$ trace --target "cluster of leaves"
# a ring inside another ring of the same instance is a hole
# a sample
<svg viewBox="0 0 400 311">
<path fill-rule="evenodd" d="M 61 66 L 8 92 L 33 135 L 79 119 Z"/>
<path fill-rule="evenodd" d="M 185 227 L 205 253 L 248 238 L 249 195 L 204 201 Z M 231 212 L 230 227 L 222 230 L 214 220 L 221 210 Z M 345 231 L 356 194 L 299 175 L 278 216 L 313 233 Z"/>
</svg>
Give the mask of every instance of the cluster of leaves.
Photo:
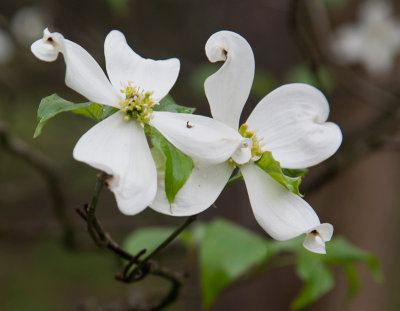
<svg viewBox="0 0 400 311">
<path fill-rule="evenodd" d="M 366 264 L 375 280 L 382 281 L 382 274 L 376 257 L 354 246 L 342 237 L 334 238 L 327 246 L 327 255 L 322 255 L 309 252 L 302 247 L 301 238 L 283 242 L 278 242 L 264 238 L 255 233 L 226 220 L 222 219 L 216 219 L 207 224 L 198 223 L 189 231 L 183 233 L 177 243 L 181 243 L 190 251 L 197 249 L 199 266 L 201 273 L 201 283 L 203 302 L 204 307 L 210 307 L 224 290 L 233 283 L 248 280 L 272 269 L 285 265 L 292 265 L 296 274 L 303 282 L 302 288 L 291 304 L 292 310 L 298 310 L 311 304 L 333 288 L 335 281 L 333 275 L 333 269 L 339 266 L 348 278 L 348 296 L 352 299 L 359 289 L 359 278 L 356 266 L 360 262 Z M 144 248 L 150 252 L 172 232 L 174 228 L 164 227 L 155 227 L 137 230 L 127 237 L 124 246 L 129 252 L 136 253 Z"/>
</svg>

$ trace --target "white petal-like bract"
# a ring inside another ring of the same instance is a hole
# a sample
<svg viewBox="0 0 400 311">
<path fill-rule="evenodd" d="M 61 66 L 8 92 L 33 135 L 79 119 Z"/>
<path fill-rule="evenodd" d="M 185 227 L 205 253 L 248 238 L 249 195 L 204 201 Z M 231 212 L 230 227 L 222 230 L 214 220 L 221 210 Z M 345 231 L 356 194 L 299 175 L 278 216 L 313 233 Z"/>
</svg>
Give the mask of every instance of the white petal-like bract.
<svg viewBox="0 0 400 311">
<path fill-rule="evenodd" d="M 171 143 L 185 154 L 193 158 L 202 160 L 211 163 L 220 163 L 228 160 L 243 140 L 244 138 L 235 130 L 221 122 L 208 117 L 190 114 L 176 113 L 157 111 L 153 113 L 154 118 L 150 121 L 150 125 L 154 127 Z"/>
<path fill-rule="evenodd" d="M 175 58 L 164 60 L 155 60 L 143 58 L 133 51 L 127 43 L 124 35 L 120 31 L 112 30 L 106 38 L 104 47 L 105 53 L 107 72 L 112 83 L 117 91 L 127 86 L 129 81 L 135 87 L 139 87 L 146 91 L 153 91 L 153 98 L 160 100 L 167 95 L 170 90 L 175 83 L 179 74 L 180 64 L 179 60 Z"/>
<path fill-rule="evenodd" d="M 56 60 L 59 52 L 63 53 L 66 66 L 66 71 L 65 84 L 91 101 L 105 105 L 117 107 L 119 102 L 122 98 L 116 90 L 112 86 L 99 65 L 87 51 L 77 44 L 64 38 L 60 33 L 51 33 L 45 28 L 43 38 L 36 41 L 32 44 L 31 49 L 35 56 L 42 60 L 51 62 Z"/>
<path fill-rule="evenodd" d="M 224 63 L 218 71 L 206 79 L 204 86 L 206 95 L 210 106 L 213 118 L 222 122 L 237 130 L 238 128 L 240 116 L 244 105 L 249 95 L 253 81 L 255 68 L 254 57 L 251 47 L 245 39 L 236 33 L 229 31 L 221 31 L 212 35 L 208 40 L 205 47 L 207 56 L 210 62 L 224 61 Z"/>
<path fill-rule="evenodd" d="M 122 213 L 129 215 L 133 215 L 138 213 L 148 206 L 153 200 L 155 196 L 157 188 L 157 175 L 156 168 L 143 130 L 137 122 L 132 120 L 128 122 L 124 121 L 122 113 L 118 112 L 97 124 L 82 136 L 76 145 L 74 150 L 73 155 L 76 160 L 84 162 L 113 176 L 113 178 L 109 183 L 110 190 L 114 192 L 118 206 Z"/>
<path fill-rule="evenodd" d="M 59 53 L 62 52 L 62 48 L 64 41 L 64 37 L 59 33 L 50 33 L 47 27 L 43 32 L 43 38 L 36 40 L 31 46 L 31 50 L 34 55 L 39 59 L 43 61 L 50 62 L 54 62 L 57 58 Z"/>
<path fill-rule="evenodd" d="M 289 168 L 303 168 L 315 165 L 325 160 L 335 153 L 341 144 L 342 136 L 340 129 L 336 124 L 329 122 L 325 122 L 329 114 L 329 105 L 324 95 L 318 90 L 310 85 L 297 83 L 284 85 L 276 89 L 263 98 L 253 111 L 246 122 L 251 130 L 255 131 L 258 138 L 263 138 L 263 145 L 262 149 L 265 151 L 271 151 L 275 159 L 280 162 L 282 167 Z"/>
<path fill-rule="evenodd" d="M 234 168 L 226 162 L 218 164 L 212 164 L 204 163 L 194 159 L 194 168 L 189 178 L 185 184 L 178 192 L 173 203 L 170 206 L 165 193 L 164 171 L 164 167 L 158 168 L 158 187 L 155 199 L 150 207 L 156 211 L 167 215 L 176 216 L 186 216 L 198 214 L 212 205 L 216 200 L 225 186 Z"/>
<path fill-rule="evenodd" d="M 310 205 L 300 197 L 296 195 L 277 182 L 270 176 L 255 164 L 251 163 L 241 167 L 241 171 L 244 178 L 251 205 L 256 219 L 262 228 L 273 238 L 280 241 L 288 240 L 305 233 L 309 232 L 321 224 L 317 215 Z"/>
<path fill-rule="evenodd" d="M 326 242 L 330 241 L 333 234 L 333 226 L 328 223 L 324 223 L 314 228 L 309 232 L 306 235 L 306 237 L 303 243 L 303 246 L 308 250 L 315 253 L 326 254 L 325 243 Z"/>
</svg>

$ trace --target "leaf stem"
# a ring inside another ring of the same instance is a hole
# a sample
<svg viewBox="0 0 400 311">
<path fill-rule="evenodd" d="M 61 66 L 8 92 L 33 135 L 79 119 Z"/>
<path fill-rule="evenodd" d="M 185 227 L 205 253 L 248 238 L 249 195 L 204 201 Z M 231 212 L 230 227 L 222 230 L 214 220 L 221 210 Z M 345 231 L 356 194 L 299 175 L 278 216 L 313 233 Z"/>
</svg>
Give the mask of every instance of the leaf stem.
<svg viewBox="0 0 400 311">
<path fill-rule="evenodd" d="M 238 170 L 237 174 L 228 180 L 228 181 L 225 186 L 225 188 L 227 187 L 234 182 L 238 181 L 239 180 L 243 179 L 243 177 L 240 170 Z"/>
<path fill-rule="evenodd" d="M 97 234 L 95 232 L 94 227 L 101 225 L 97 221 L 95 217 L 95 213 L 97 206 L 98 201 L 105 182 L 108 176 L 102 172 L 97 175 L 96 184 L 90 205 L 85 205 L 85 208 L 87 216 L 87 229 L 94 242 L 99 246 L 103 246 L 107 241 L 102 233 L 105 232 L 102 230 L 96 230 Z M 103 229 L 101 228 L 95 228 L 98 229 Z"/>
<path fill-rule="evenodd" d="M 156 255 L 160 252 L 166 247 L 184 230 L 193 222 L 197 219 L 197 215 L 192 215 L 187 218 L 184 223 L 183 223 L 168 237 L 152 252 L 144 258 L 141 264 L 142 265 L 143 265 L 150 259 Z"/>
</svg>

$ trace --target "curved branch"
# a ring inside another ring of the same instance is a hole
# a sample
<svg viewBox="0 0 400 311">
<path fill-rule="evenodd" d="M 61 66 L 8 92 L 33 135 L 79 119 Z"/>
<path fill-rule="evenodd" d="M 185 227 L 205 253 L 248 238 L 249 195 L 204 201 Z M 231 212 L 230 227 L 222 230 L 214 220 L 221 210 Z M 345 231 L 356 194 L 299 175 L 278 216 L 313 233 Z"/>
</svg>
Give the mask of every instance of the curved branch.
<svg viewBox="0 0 400 311">
<path fill-rule="evenodd" d="M 176 229 L 173 233 L 152 252 L 142 260 L 141 257 L 145 254 L 146 250 L 142 250 L 135 255 L 131 254 L 123 249 L 120 245 L 111 238 L 110 234 L 106 232 L 96 216 L 96 210 L 99 197 L 104 185 L 107 183 L 108 175 L 103 172 L 97 175 L 97 181 L 91 203 L 90 205 L 85 205 L 83 209 L 77 209 L 76 211 L 87 224 L 87 229 L 91 237 L 98 247 L 104 247 L 111 251 L 123 259 L 128 261 L 123 270 L 122 274 L 116 274 L 115 279 L 125 283 L 130 283 L 137 282 L 143 279 L 148 275 L 154 275 L 168 280 L 171 284 L 170 289 L 164 298 L 153 306 L 142 310 L 151 311 L 160 310 L 173 303 L 178 298 L 180 290 L 182 286 L 182 280 L 184 276 L 172 272 L 163 267 L 159 267 L 157 263 L 151 259 L 168 245 L 185 229 L 197 218 L 197 215 L 188 217 L 183 224 Z"/>
<path fill-rule="evenodd" d="M 62 189 L 61 183 L 57 176 L 54 168 L 44 156 L 37 151 L 30 148 L 30 146 L 20 139 L 10 133 L 6 124 L 0 122 L 0 144 L 5 150 L 31 165 L 44 179 L 48 188 L 51 197 L 53 202 L 53 207 L 56 219 L 60 225 L 63 231 L 63 241 L 66 246 L 73 248 L 77 245 L 73 226 L 66 212 L 66 204 Z"/>
</svg>

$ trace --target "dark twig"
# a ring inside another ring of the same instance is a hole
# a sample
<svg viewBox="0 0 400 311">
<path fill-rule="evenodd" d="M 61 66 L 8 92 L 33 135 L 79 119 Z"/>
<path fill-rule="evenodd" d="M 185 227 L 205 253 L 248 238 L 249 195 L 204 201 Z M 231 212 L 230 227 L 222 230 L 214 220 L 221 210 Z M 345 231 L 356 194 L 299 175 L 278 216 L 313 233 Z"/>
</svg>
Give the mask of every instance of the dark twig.
<svg viewBox="0 0 400 311">
<path fill-rule="evenodd" d="M 44 178 L 53 202 L 55 216 L 63 231 L 63 240 L 65 245 L 72 248 L 76 248 L 76 240 L 73 226 L 66 212 L 66 206 L 61 184 L 57 176 L 54 168 L 44 156 L 37 151 L 32 149 L 29 145 L 17 137 L 11 134 L 5 124 L 0 122 L 0 145 L 7 151 L 29 164 Z"/>
<path fill-rule="evenodd" d="M 91 237 L 97 246 L 106 248 L 113 252 L 120 257 L 128 261 L 123 270 L 122 274 L 116 274 L 115 278 L 120 281 L 126 283 L 138 282 L 150 274 L 166 279 L 171 283 L 170 289 L 165 297 L 155 305 L 149 308 L 143 309 L 149 311 L 160 310 L 174 302 L 178 296 L 183 283 L 181 281 L 183 276 L 172 272 L 163 267 L 159 267 L 158 264 L 151 259 L 166 247 L 185 229 L 196 219 L 197 215 L 188 217 L 183 224 L 179 227 L 163 242 L 152 252 L 148 256 L 143 259 L 140 258 L 145 254 L 146 250 L 142 250 L 135 255 L 129 253 L 119 246 L 104 229 L 96 216 L 96 210 L 99 197 L 102 189 L 110 176 L 104 173 L 99 173 L 91 203 L 90 205 L 85 205 L 83 210 L 79 209 L 76 210 L 80 217 L 86 222 L 88 231 Z"/>
<path fill-rule="evenodd" d="M 157 270 L 152 272 L 152 274 L 167 279 L 171 282 L 171 287 L 168 293 L 157 305 L 150 308 L 149 311 L 155 311 L 162 310 L 166 307 L 172 303 L 178 298 L 182 285 L 182 283 L 175 277 L 171 277 L 171 274 L 166 271 L 163 269 L 159 269 Z"/>
<path fill-rule="evenodd" d="M 111 238 L 109 234 L 105 232 L 101 224 L 97 219 L 95 215 L 93 215 L 92 224 L 93 222 L 93 229 L 94 236 L 91 235 L 92 239 L 93 239 L 97 246 L 107 248 L 115 253 L 120 257 L 126 260 L 131 261 L 134 257 L 134 256 L 125 251 Z M 81 218 L 88 224 L 88 217 L 86 205 L 84 211 L 80 209 L 76 209 L 76 211 Z"/>
</svg>

